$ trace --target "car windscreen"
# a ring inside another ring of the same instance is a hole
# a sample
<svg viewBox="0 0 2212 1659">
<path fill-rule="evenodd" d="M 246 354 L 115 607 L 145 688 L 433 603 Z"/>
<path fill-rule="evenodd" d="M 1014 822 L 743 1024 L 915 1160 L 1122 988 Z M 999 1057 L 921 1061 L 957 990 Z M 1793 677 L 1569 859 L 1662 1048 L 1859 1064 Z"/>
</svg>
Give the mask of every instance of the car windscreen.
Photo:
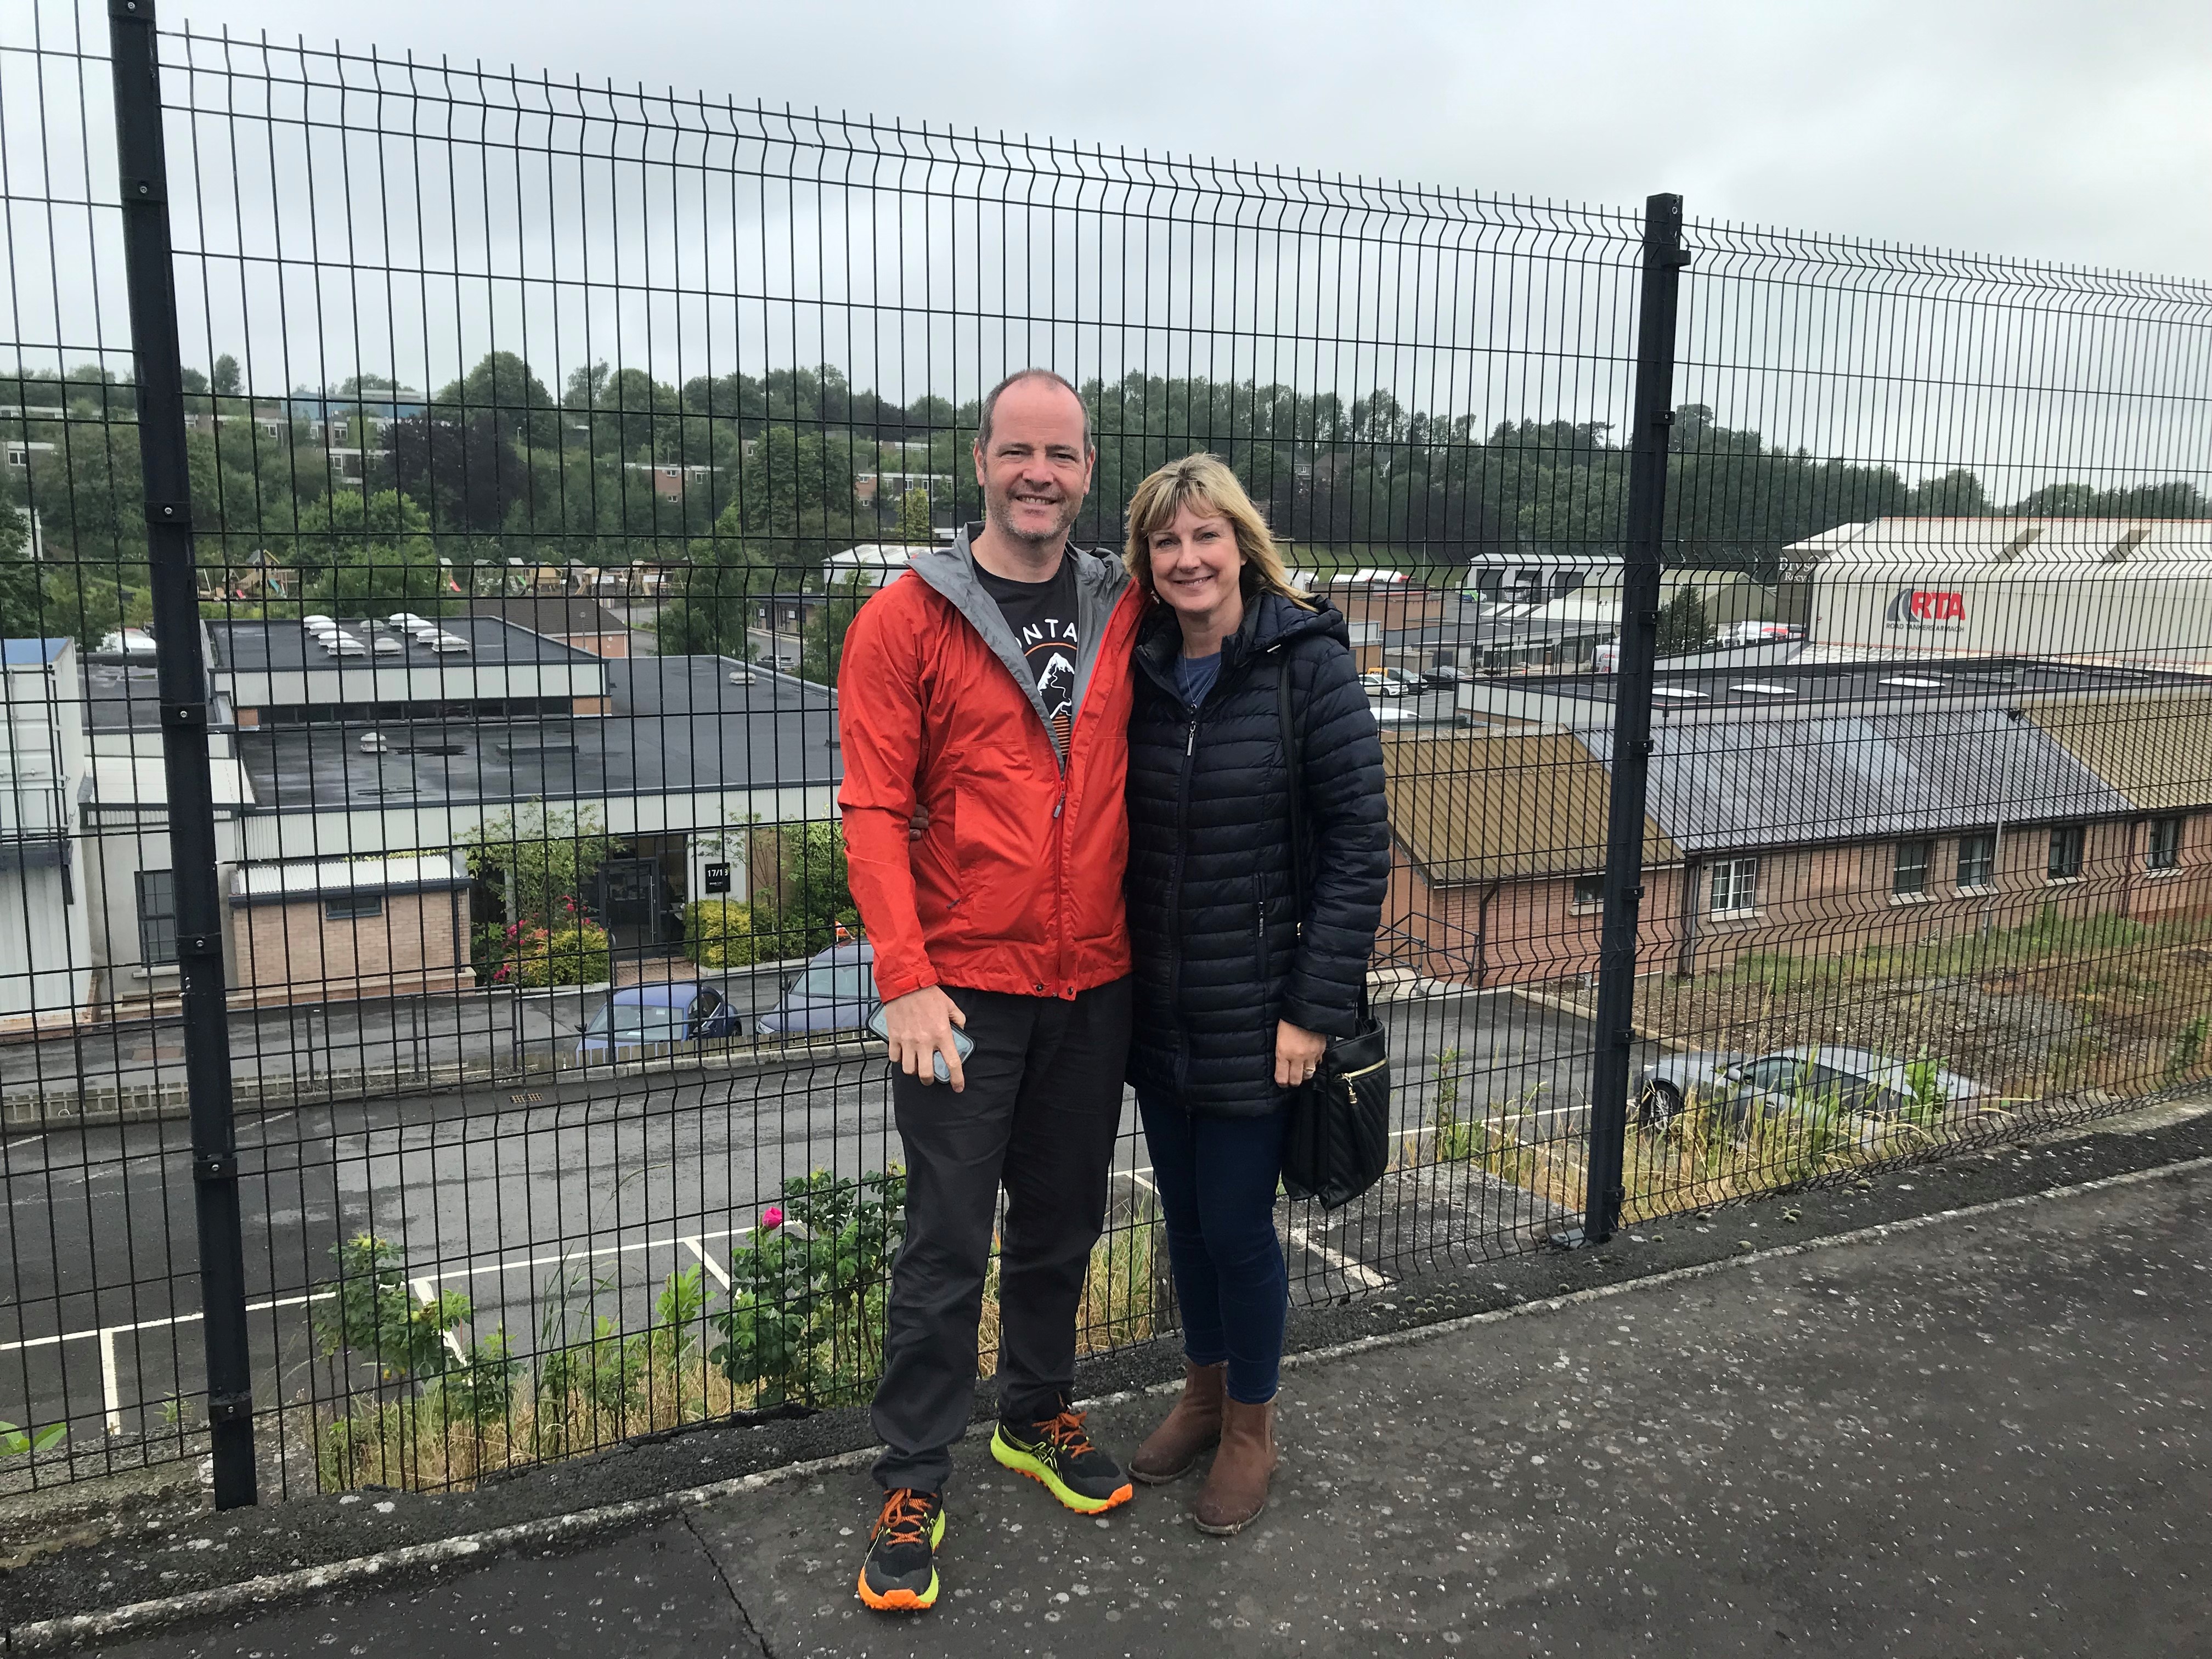
<svg viewBox="0 0 2212 1659">
<path fill-rule="evenodd" d="M 644 1006 L 625 1004 L 614 1008 L 613 1034 L 622 1041 L 659 1042 L 679 1040 L 686 1024 L 684 1011 L 666 1006 Z"/>
<path fill-rule="evenodd" d="M 866 1001 L 873 1000 L 872 974 L 865 964 L 827 964 L 810 968 L 802 976 L 797 989 L 799 995 L 810 1002 Z"/>
</svg>

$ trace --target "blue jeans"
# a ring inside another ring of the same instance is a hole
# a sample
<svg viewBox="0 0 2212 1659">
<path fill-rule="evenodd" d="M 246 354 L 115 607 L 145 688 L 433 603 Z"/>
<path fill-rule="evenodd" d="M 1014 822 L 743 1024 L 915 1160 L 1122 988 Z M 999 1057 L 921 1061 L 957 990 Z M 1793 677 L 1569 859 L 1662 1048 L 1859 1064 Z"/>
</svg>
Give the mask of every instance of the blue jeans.
<svg viewBox="0 0 2212 1659">
<path fill-rule="evenodd" d="M 1188 1360 L 1202 1366 L 1225 1361 L 1228 1397 L 1246 1404 L 1264 1404 L 1276 1395 L 1286 1314 L 1288 1279 L 1273 1214 L 1288 1111 L 1257 1117 L 1212 1116 L 1187 1112 L 1176 1103 L 1139 1095 L 1139 1104 L 1165 1224 Z"/>
</svg>

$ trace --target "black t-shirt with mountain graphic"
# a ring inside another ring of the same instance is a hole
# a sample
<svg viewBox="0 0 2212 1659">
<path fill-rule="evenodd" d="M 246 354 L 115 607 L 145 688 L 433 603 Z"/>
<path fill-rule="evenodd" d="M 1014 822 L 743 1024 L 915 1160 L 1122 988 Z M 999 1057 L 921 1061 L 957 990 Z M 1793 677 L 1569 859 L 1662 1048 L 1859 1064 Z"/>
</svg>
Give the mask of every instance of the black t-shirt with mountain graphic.
<svg viewBox="0 0 2212 1659">
<path fill-rule="evenodd" d="M 1056 575 L 1042 583 L 1028 583 L 1000 577 L 977 566 L 976 574 L 985 592 L 997 603 L 1028 664 L 1057 742 L 1064 753 L 1069 743 L 1079 646 L 1076 621 L 1078 588 L 1073 559 L 1064 556 Z"/>
</svg>

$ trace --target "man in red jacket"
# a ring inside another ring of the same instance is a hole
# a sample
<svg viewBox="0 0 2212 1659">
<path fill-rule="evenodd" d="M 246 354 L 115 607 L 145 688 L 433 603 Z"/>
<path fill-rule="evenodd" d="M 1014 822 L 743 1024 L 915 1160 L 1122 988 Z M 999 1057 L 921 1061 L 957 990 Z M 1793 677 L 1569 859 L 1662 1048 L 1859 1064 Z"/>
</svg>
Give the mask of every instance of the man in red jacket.
<svg viewBox="0 0 2212 1659">
<path fill-rule="evenodd" d="M 983 402 L 974 457 L 987 514 L 946 549 L 927 551 L 860 610 L 843 642 L 839 690 L 842 810 L 852 889 L 866 927 L 888 1030 L 894 1112 L 907 1157 L 906 1234 L 892 1273 L 884 1362 L 872 1419 L 887 1446 L 874 1471 L 886 1493 L 858 1587 L 873 1608 L 918 1612 L 934 1604 L 950 1454 L 972 1410 L 981 1304 L 1000 1185 L 1008 1195 L 1000 1238 L 998 1462 L 1040 1481 L 1069 1508 L 1096 1514 L 1127 1500 L 1133 1488 L 1070 1408 L 1077 1311 L 1103 1215 L 1129 1036 L 1131 960 L 1121 893 L 1128 839 L 1124 800 L 1132 642 L 1142 598 L 1116 557 L 1066 545 L 1096 460 L 1083 402 L 1060 376 L 1032 368 L 1009 377 Z M 975 1043 L 964 1061 L 955 1048 L 955 1026 Z"/>
</svg>

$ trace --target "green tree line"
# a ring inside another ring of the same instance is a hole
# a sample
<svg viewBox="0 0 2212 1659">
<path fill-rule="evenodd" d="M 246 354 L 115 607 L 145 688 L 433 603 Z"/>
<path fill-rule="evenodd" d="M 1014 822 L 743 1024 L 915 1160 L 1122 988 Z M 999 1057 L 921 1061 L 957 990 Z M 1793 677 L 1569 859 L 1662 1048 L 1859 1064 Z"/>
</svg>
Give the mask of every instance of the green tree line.
<svg viewBox="0 0 2212 1659">
<path fill-rule="evenodd" d="M 834 365 L 664 382 L 641 369 L 593 362 L 569 372 L 556 392 L 517 354 L 493 352 L 454 381 L 422 395 L 365 374 L 329 390 L 250 395 L 232 358 L 185 374 L 193 518 L 205 586 L 233 615 L 393 607 L 434 612 L 551 567 L 664 567 L 663 649 L 742 653 L 760 595 L 819 587 L 823 559 L 859 540 L 915 541 L 977 509 L 969 453 L 979 409 L 926 395 L 903 405 L 852 386 Z M 1304 568 L 1384 565 L 1455 575 L 1476 555 L 1529 551 L 1616 555 L 1626 490 L 1628 453 L 1606 424 L 1534 416 L 1483 426 L 1477 417 L 1409 409 L 1383 388 L 1352 398 L 1248 381 L 1131 374 L 1083 386 L 1099 449 L 1098 478 L 1078 534 L 1094 544 L 1120 540 L 1121 508 L 1138 479 L 1166 459 L 1203 447 L 1228 459 Z M 0 623 L 11 634 L 70 634 L 89 644 L 111 628 L 149 622 L 143 513 L 129 384 L 88 366 L 63 374 L 0 374 L 0 433 L 25 448 L 0 489 L 38 515 L 46 562 L 33 570 L 23 514 L 0 514 Z M 1786 546 L 1838 525 L 1894 514 L 2207 516 L 2212 506 L 2186 481 L 2106 489 L 2064 482 L 1999 504 L 1966 468 L 1910 483 L 1895 467 L 1812 456 L 1688 405 L 1670 430 L 1668 547 L 1671 562 L 1778 577 Z M 821 612 L 804 659 L 816 672 L 833 665 L 849 599 Z M 862 495 L 859 481 L 869 474 L 943 477 L 936 488 Z"/>
</svg>

